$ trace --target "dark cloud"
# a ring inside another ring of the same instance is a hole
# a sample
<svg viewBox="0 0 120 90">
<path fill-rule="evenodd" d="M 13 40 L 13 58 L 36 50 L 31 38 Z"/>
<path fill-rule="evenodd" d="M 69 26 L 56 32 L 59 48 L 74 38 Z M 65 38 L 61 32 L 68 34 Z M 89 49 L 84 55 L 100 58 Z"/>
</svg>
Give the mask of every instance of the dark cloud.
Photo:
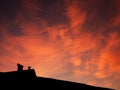
<svg viewBox="0 0 120 90">
<path fill-rule="evenodd" d="M 101 0 L 99 4 L 98 3 L 94 9 L 95 10 L 98 21 L 99 22 L 103 23 L 104 25 L 105 22 L 109 22 L 115 15 L 116 17 L 117 11 L 117 9 L 115 4 L 113 0 L 105 1 L 107 0 Z"/>
<path fill-rule="evenodd" d="M 86 51 L 82 53 L 80 58 L 83 60 L 84 60 L 84 62 L 87 60 L 92 60 L 93 57 L 92 57 L 94 53 L 94 52 L 91 48 L 91 50 Z"/>
<path fill-rule="evenodd" d="M 1 29 L 0 31 L 0 41 L 4 39 L 3 37 L 3 33 Z"/>
<path fill-rule="evenodd" d="M 110 38 L 110 35 L 115 32 L 118 33 L 120 33 L 119 29 L 120 31 L 120 27 L 118 26 L 115 27 L 111 25 L 111 26 L 107 28 L 103 31 L 100 33 L 106 38 Z"/>
<path fill-rule="evenodd" d="M 85 7 L 83 4 L 83 11 L 84 9 L 87 13 L 85 24 L 83 25 L 83 29 L 89 30 L 88 29 L 95 32 L 100 32 L 100 30 L 97 30 L 102 27 L 106 27 L 110 24 L 112 19 L 116 16 L 117 12 L 117 8 L 116 5 L 113 0 L 106 1 L 104 0 L 98 0 L 98 1 L 94 3 L 95 2 L 87 1 L 89 2 L 85 2 Z"/>
<path fill-rule="evenodd" d="M 47 32 L 42 32 L 40 36 L 44 37 L 49 38 L 49 33 Z"/>
<path fill-rule="evenodd" d="M 11 21 L 10 22 L 16 18 L 16 11 L 19 10 L 20 5 L 19 4 L 19 0 L 1 0 L 0 3 L 0 22 L 3 22 L 1 23 L 5 22 L 6 23 L 7 21 Z"/>
<path fill-rule="evenodd" d="M 10 26 L 9 24 L 7 28 L 7 32 L 9 35 L 16 36 L 22 36 L 26 34 L 22 31 L 22 27 L 21 29 L 20 27 L 16 25 L 10 24 Z"/>
<path fill-rule="evenodd" d="M 42 10 L 39 14 L 39 17 L 44 19 L 47 20 L 49 25 L 61 24 L 65 24 L 69 22 L 69 19 L 66 17 L 65 12 L 65 6 L 63 0 L 59 0 L 47 1 L 47 2 L 43 0 L 40 0 L 40 4 L 42 8 Z"/>
</svg>

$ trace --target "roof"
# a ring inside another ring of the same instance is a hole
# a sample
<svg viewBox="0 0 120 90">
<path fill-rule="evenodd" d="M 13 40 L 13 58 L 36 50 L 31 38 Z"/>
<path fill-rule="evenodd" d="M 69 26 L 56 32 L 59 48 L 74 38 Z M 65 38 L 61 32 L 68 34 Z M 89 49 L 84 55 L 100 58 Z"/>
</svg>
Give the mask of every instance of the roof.
<svg viewBox="0 0 120 90">
<path fill-rule="evenodd" d="M 16 79 L 20 78 L 18 79 L 23 78 L 27 79 L 36 77 L 36 74 L 34 69 L 29 69 L 31 70 L 26 70 L 18 71 L 4 72 L 0 72 L 0 76 L 2 76 L 2 79 L 14 79 L 12 78 Z"/>
</svg>

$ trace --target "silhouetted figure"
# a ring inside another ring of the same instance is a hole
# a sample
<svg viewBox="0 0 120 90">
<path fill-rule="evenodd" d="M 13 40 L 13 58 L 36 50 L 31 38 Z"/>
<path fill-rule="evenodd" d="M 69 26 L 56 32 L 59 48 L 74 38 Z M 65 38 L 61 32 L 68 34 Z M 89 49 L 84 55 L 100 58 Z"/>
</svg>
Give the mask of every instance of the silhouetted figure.
<svg viewBox="0 0 120 90">
<path fill-rule="evenodd" d="M 22 65 L 18 63 L 17 66 L 17 70 L 19 71 L 23 71 L 23 65 Z"/>
<path fill-rule="evenodd" d="M 32 69 L 30 68 L 32 67 L 28 66 L 28 70 Z"/>
</svg>

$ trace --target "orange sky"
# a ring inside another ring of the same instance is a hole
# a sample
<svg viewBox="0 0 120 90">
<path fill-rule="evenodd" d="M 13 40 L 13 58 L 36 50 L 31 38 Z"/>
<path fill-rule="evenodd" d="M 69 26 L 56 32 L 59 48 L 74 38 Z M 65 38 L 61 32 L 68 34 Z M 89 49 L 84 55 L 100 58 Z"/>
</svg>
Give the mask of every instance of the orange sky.
<svg viewBox="0 0 120 90">
<path fill-rule="evenodd" d="M 16 70 L 17 63 L 20 63 L 24 65 L 25 70 L 29 65 L 36 70 L 36 74 L 39 76 L 54 78 L 72 81 L 94 85 L 108 87 L 118 89 L 120 88 L 119 84 L 120 82 L 120 22 L 120 1 L 118 0 L 59 0 L 47 1 L 41 0 L 11 0 L 12 1 L 6 0 L 0 0 L 0 14 L 1 12 L 0 19 L 0 72 L 3 72 Z"/>
</svg>

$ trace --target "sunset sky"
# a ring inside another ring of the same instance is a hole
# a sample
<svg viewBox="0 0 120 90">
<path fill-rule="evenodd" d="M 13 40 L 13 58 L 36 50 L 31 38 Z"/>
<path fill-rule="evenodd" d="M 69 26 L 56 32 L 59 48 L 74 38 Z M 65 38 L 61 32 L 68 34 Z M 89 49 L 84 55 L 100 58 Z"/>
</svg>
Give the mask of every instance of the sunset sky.
<svg viewBox="0 0 120 90">
<path fill-rule="evenodd" d="M 77 82 L 81 83 L 85 83 L 91 85 L 106 87 L 117 89 L 120 89 L 120 29 L 120 0 L 0 0 L 0 72 L 15 71 L 16 69 L 17 63 L 23 64 L 25 70 L 29 65 L 35 69 L 37 76 L 39 76 L 59 79 Z"/>
</svg>

